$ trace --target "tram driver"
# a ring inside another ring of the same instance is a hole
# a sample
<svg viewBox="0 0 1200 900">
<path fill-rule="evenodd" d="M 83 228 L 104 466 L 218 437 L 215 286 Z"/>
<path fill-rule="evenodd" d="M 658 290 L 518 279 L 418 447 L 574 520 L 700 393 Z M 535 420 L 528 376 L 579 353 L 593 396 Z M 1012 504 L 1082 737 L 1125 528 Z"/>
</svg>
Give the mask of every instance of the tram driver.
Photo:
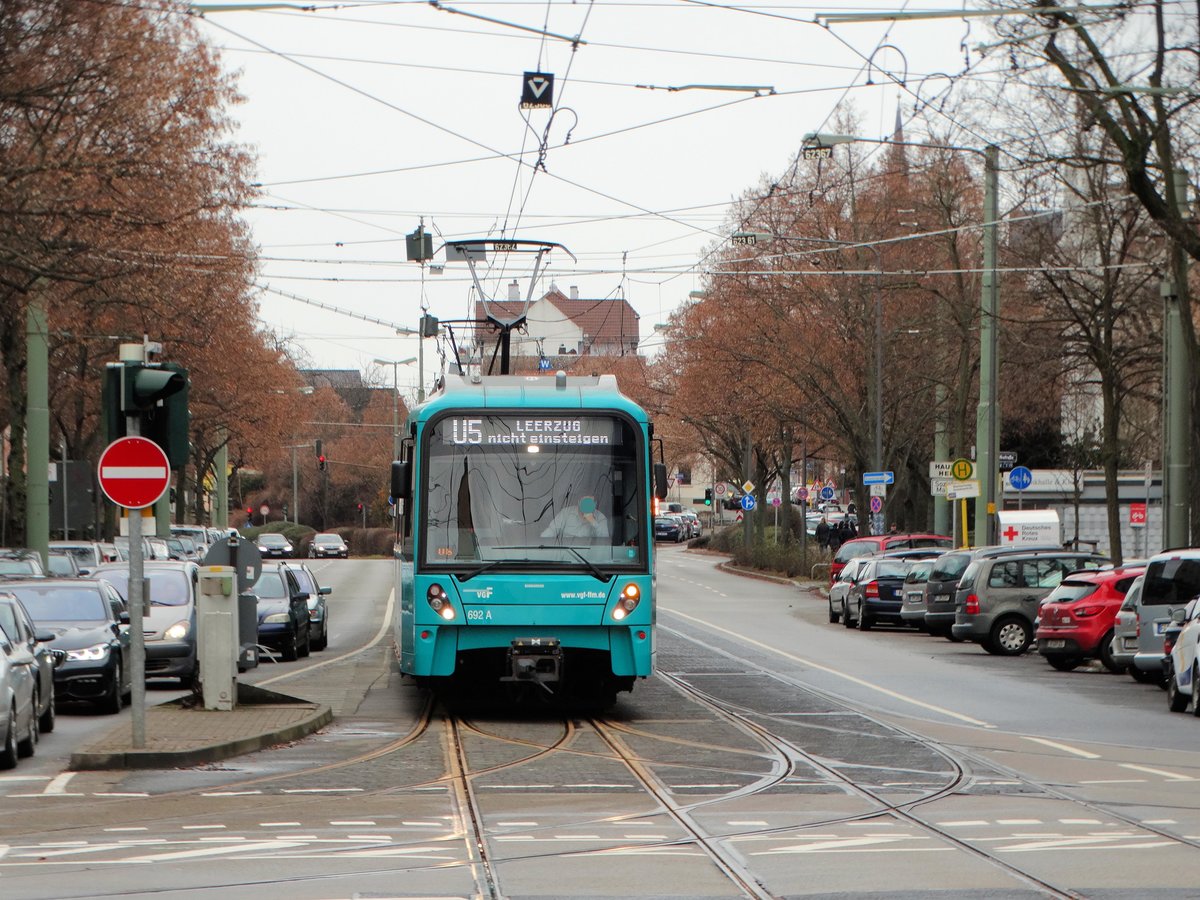
<svg viewBox="0 0 1200 900">
<path fill-rule="evenodd" d="M 589 495 L 581 498 L 577 505 L 566 507 L 556 514 L 542 534 L 542 538 L 573 539 L 609 539 L 610 535 L 607 517 L 599 510 L 594 497 Z"/>
</svg>

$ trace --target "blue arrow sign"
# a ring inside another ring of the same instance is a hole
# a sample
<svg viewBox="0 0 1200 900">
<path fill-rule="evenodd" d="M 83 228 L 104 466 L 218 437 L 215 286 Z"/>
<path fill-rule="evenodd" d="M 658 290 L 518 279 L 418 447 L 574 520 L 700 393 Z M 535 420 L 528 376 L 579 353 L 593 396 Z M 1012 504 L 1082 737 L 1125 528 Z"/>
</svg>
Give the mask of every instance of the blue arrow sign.
<svg viewBox="0 0 1200 900">
<path fill-rule="evenodd" d="M 756 502 L 755 497 L 751 494 L 744 494 L 740 501 L 741 508 L 746 511 L 752 511 L 756 506 Z"/>
<path fill-rule="evenodd" d="M 1010 471 L 1009 476 L 1010 482 L 1014 490 L 1023 491 L 1029 488 L 1032 482 L 1032 473 L 1030 469 L 1024 466 L 1016 466 Z"/>
<path fill-rule="evenodd" d="M 894 474 L 891 470 L 881 472 L 869 472 L 863 473 L 863 485 L 884 484 L 894 484 Z"/>
<path fill-rule="evenodd" d="M 825 486 L 827 487 L 822 488 L 820 494 L 821 498 L 825 500 L 832 500 L 835 496 L 835 490 L 831 487 Z"/>
</svg>

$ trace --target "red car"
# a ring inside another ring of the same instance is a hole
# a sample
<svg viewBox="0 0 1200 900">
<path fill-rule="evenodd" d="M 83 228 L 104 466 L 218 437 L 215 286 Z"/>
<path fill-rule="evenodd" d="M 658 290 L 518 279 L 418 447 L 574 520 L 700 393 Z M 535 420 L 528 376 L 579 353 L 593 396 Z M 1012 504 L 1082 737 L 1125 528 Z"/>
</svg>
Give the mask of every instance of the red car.
<svg viewBox="0 0 1200 900">
<path fill-rule="evenodd" d="M 932 547 L 949 549 L 953 547 L 953 539 L 949 536 L 926 533 L 895 533 L 854 538 L 842 544 L 834 556 L 831 564 L 830 581 L 831 586 L 848 561 L 855 558 L 872 555 L 880 552 L 916 548 L 927 548 Z"/>
<path fill-rule="evenodd" d="M 1125 669 L 1114 661 L 1111 646 L 1115 619 L 1127 592 L 1134 580 L 1145 572 L 1145 566 L 1125 566 L 1112 569 L 1083 571 L 1069 574 L 1041 603 L 1035 636 L 1038 650 L 1052 667 L 1061 671 L 1070 671 L 1088 659 L 1099 658 L 1106 668 L 1116 673 Z"/>
</svg>

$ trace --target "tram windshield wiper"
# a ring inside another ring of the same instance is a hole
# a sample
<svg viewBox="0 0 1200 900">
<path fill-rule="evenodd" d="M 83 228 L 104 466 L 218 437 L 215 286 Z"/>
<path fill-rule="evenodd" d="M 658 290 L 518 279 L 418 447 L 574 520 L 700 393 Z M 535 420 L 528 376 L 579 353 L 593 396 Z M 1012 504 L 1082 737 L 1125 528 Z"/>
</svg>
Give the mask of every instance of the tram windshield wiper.
<svg viewBox="0 0 1200 900">
<path fill-rule="evenodd" d="M 491 548 L 497 550 L 569 550 L 586 567 L 591 575 L 601 582 L 606 583 L 614 576 L 610 573 L 606 573 L 593 562 L 587 558 L 574 547 L 567 545 L 544 545 L 537 545 L 500 546 Z M 472 577 L 485 569 L 490 568 L 498 563 L 490 563 L 470 573 L 470 577 Z"/>
<path fill-rule="evenodd" d="M 485 563 L 475 568 L 464 573 L 456 573 L 456 576 L 461 584 L 486 571 L 493 569 L 506 563 L 511 562 L 510 560 L 498 560 Z"/>
</svg>

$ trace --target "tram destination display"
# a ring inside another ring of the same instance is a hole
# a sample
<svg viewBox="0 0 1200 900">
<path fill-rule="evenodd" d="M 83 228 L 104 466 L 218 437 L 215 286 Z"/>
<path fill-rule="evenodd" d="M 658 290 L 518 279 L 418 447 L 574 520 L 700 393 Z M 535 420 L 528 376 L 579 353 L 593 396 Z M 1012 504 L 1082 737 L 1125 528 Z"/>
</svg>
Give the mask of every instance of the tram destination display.
<svg viewBox="0 0 1200 900">
<path fill-rule="evenodd" d="M 452 417 L 441 420 L 436 426 L 443 444 L 457 445 L 592 446 L 611 446 L 619 443 L 621 430 L 616 428 L 613 418 L 600 416 L 565 416 L 550 414 L 523 414 L 515 415 L 472 417 Z"/>
</svg>

